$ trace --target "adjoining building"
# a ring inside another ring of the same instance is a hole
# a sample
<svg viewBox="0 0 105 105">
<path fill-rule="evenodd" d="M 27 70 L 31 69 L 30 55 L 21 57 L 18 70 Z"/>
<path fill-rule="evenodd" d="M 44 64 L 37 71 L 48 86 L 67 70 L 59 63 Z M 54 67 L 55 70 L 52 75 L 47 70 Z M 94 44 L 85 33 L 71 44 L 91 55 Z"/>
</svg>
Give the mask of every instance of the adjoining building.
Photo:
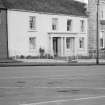
<svg viewBox="0 0 105 105">
<path fill-rule="evenodd" d="M 88 11 L 89 15 L 88 20 L 88 28 L 89 26 L 88 30 L 89 34 L 88 33 L 88 37 L 89 41 L 88 39 L 89 44 L 88 42 L 89 46 L 88 46 L 90 53 L 93 49 L 95 51 L 97 47 L 97 39 L 96 41 L 97 37 L 97 0 L 88 0 Z M 99 19 L 99 25 L 98 23 L 99 29 L 99 48 L 100 50 L 105 48 L 105 0 L 99 0 L 99 11 L 98 9 L 99 17 L 98 15 Z"/>
<path fill-rule="evenodd" d="M 85 11 L 84 4 L 71 0 L 0 0 L 0 58 L 4 58 L 8 57 L 19 56 L 23 55 L 26 56 L 38 56 L 39 54 L 39 48 L 44 49 L 45 53 L 54 56 L 74 56 L 79 55 L 86 56 L 88 53 L 87 42 L 88 38 L 87 31 L 87 17 Z"/>
</svg>

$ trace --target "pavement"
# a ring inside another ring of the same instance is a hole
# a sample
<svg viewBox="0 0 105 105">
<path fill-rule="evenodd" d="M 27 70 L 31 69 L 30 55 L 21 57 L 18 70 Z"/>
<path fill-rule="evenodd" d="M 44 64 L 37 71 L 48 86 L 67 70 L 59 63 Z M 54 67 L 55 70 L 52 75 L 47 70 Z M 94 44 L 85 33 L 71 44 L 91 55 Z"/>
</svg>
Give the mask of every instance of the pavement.
<svg viewBox="0 0 105 105">
<path fill-rule="evenodd" d="M 105 105 L 105 65 L 103 66 L 100 65 L 96 66 L 41 66 L 15 67 L 0 67 L 0 105 Z"/>
<path fill-rule="evenodd" d="M 96 59 L 80 59 L 70 60 L 70 61 L 67 59 L 17 59 L 17 61 L 19 61 L 31 63 L 53 63 L 60 64 L 58 63 L 62 64 L 75 63 L 96 63 Z M 105 63 L 105 59 L 99 59 L 100 64 L 101 63 Z"/>
<path fill-rule="evenodd" d="M 11 60 L 13 59 L 8 60 L 4 59 L 5 60 L 0 60 L 0 67 L 16 66 L 81 66 L 94 65 L 98 65 L 96 63 L 96 59 L 77 59 L 73 60 L 63 59 L 15 59 Z M 99 65 L 105 65 L 105 59 L 99 59 Z"/>
<path fill-rule="evenodd" d="M 97 65 L 96 63 L 96 59 L 82 59 L 68 60 L 68 58 L 66 59 L 3 59 L 1 60 L 0 58 L 0 67 L 4 67 L 15 66 L 86 66 L 93 65 Z M 98 65 L 105 65 L 105 59 L 99 59 L 99 64 Z"/>
</svg>

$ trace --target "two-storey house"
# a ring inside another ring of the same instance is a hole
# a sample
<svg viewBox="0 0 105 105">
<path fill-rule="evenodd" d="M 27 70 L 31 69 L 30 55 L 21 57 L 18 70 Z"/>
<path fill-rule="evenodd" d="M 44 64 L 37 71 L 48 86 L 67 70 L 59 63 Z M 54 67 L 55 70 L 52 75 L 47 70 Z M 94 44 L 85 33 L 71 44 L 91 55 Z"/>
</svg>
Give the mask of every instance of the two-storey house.
<svg viewBox="0 0 105 105">
<path fill-rule="evenodd" d="M 55 56 L 70 56 L 83 55 L 83 56 L 87 55 L 87 17 L 85 13 L 84 4 L 71 0 L 0 0 L 0 29 L 0 57 L 5 57 L 9 56 L 10 57 L 19 55 L 30 56 L 28 55 L 34 56 L 38 56 L 39 54 L 39 50 L 40 48 L 44 49 L 45 53 L 48 54 Z"/>
</svg>

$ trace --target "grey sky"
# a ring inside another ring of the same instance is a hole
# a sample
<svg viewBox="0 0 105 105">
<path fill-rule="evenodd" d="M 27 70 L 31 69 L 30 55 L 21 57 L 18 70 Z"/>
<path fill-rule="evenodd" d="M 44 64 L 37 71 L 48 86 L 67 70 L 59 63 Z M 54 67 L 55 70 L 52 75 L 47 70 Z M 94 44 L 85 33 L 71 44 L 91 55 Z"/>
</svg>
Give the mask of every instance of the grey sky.
<svg viewBox="0 0 105 105">
<path fill-rule="evenodd" d="M 81 1 L 87 3 L 88 3 L 88 0 L 78 0 L 76 1 Z"/>
</svg>

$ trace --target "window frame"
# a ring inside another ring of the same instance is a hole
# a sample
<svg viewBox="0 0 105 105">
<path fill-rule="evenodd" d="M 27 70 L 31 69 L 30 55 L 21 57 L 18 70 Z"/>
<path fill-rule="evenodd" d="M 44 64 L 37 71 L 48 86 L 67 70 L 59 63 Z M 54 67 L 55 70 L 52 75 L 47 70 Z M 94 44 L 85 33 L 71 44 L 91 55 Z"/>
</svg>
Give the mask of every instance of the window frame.
<svg viewBox="0 0 105 105">
<path fill-rule="evenodd" d="M 71 48 L 70 43 L 70 37 L 66 37 L 66 48 L 69 49 Z"/>
<path fill-rule="evenodd" d="M 0 24 L 2 24 L 2 10 L 0 8 Z"/>
<path fill-rule="evenodd" d="M 67 21 L 67 31 L 72 31 L 72 24 L 73 20 L 72 19 L 68 19 Z M 69 20 L 70 22 L 70 24 L 68 24 Z"/>
<path fill-rule="evenodd" d="M 30 30 L 35 30 L 36 28 L 36 16 L 29 16 L 29 26 Z"/>
<path fill-rule="evenodd" d="M 80 49 L 84 49 L 84 45 L 85 47 L 84 43 L 85 45 L 84 40 L 86 38 L 82 37 L 80 38 L 79 39 L 79 47 Z"/>
<path fill-rule="evenodd" d="M 29 49 L 30 51 L 34 51 L 36 48 L 36 37 L 29 37 Z M 33 40 L 35 41 L 32 41 Z"/>
<path fill-rule="evenodd" d="M 80 26 L 81 32 L 85 32 L 85 20 L 80 20 Z"/>
<path fill-rule="evenodd" d="M 100 38 L 100 48 L 104 48 L 104 39 L 102 38 Z"/>
<path fill-rule="evenodd" d="M 52 30 L 54 31 L 58 29 L 58 18 L 52 18 Z"/>
</svg>

